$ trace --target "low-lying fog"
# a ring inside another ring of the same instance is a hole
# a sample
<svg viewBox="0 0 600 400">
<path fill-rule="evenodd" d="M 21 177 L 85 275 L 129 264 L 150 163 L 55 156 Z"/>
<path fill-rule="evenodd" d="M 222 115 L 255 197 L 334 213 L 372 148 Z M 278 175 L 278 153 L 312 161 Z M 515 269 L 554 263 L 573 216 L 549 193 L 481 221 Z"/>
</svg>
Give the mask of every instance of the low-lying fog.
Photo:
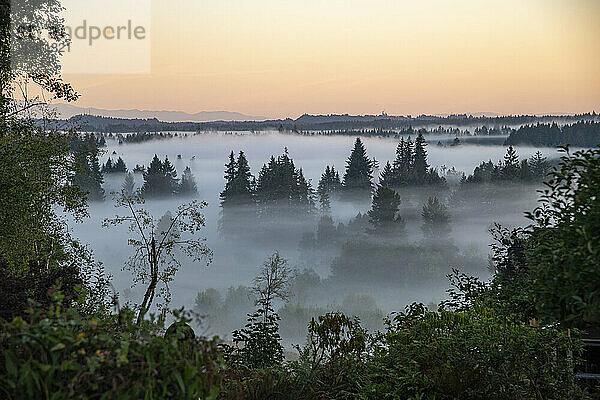
<svg viewBox="0 0 600 400">
<path fill-rule="evenodd" d="M 227 288 L 243 285 L 249 286 L 264 260 L 277 249 L 290 265 L 299 269 L 311 268 L 324 280 L 332 274 L 331 264 L 342 252 L 342 245 L 316 251 L 301 249 L 300 240 L 304 233 L 316 230 L 316 219 L 303 221 L 287 220 L 276 221 L 277 234 L 256 239 L 258 226 L 246 226 L 246 235 L 235 239 L 220 237 L 217 228 L 219 213 L 219 195 L 224 185 L 223 170 L 230 152 L 244 151 L 249 161 L 254 177 L 271 155 L 279 155 L 287 148 L 297 167 L 301 167 L 315 189 L 326 165 L 333 165 L 341 174 L 356 137 L 334 136 L 311 137 L 280 133 L 234 134 L 207 133 L 134 144 L 120 144 L 109 139 L 101 163 L 108 158 L 122 157 L 131 171 L 136 164 L 148 165 L 155 153 L 162 159 L 168 155 L 180 176 L 186 166 L 190 167 L 195 177 L 199 192 L 198 199 L 207 201 L 209 205 L 205 210 L 207 244 L 214 252 L 214 260 L 208 267 L 183 260 L 183 265 L 171 286 L 172 296 L 171 306 L 194 307 L 197 293 L 210 288 L 218 289 L 225 302 Z M 523 212 L 533 208 L 537 197 L 535 186 L 498 187 L 490 191 L 476 188 L 449 199 L 458 186 L 452 184 L 448 190 L 436 194 L 450 206 L 452 237 L 455 251 L 479 261 L 467 268 L 469 273 L 484 277 L 488 275 L 487 258 L 491 238 L 488 230 L 494 221 L 509 226 L 527 224 Z M 431 273 L 436 279 L 381 286 L 368 282 L 369 262 L 364 262 L 365 280 L 359 279 L 341 284 L 333 284 L 320 293 L 314 291 L 291 302 L 322 307 L 336 307 L 351 304 L 357 295 L 372 296 L 357 301 L 371 303 L 368 307 L 378 308 L 378 315 L 401 309 L 409 302 L 437 303 L 443 298 L 446 285 L 445 275 L 452 266 L 461 269 L 462 265 L 444 265 Z M 130 290 L 131 276 L 121 269 L 132 250 L 127 244 L 128 226 L 102 228 L 102 220 L 118 212 L 109 193 L 120 190 L 124 174 L 105 174 L 106 201 L 99 203 L 91 203 L 89 209 L 91 217 L 81 224 L 74 225 L 74 236 L 89 244 L 96 257 L 113 276 L 113 283 L 123 302 L 138 299 L 141 289 Z M 427 136 L 428 161 L 434 168 L 449 167 L 470 174 L 481 161 L 499 161 L 507 149 L 499 144 L 477 145 L 465 144 L 453 147 L 440 147 L 436 143 L 449 137 Z M 418 244 L 423 239 L 420 229 L 420 212 L 423 202 L 431 192 L 404 189 L 399 191 L 402 198 L 402 216 L 407 221 L 408 243 Z M 394 160 L 398 139 L 368 137 L 363 139 L 369 157 L 377 159 L 381 168 L 387 160 Z M 371 207 L 369 202 L 359 203 L 332 201 L 332 216 L 336 223 L 346 223 L 359 212 L 364 213 Z M 158 218 L 187 200 L 181 197 L 167 200 L 149 200 L 145 206 Z M 224 334 L 236 321 L 226 324 L 215 322 L 212 327 L 204 327 L 207 332 Z M 528 158 L 538 150 L 533 148 L 517 148 L 519 158 Z M 546 149 L 541 152 L 550 159 L 557 156 L 556 150 Z M 245 304 L 237 311 L 238 319 L 250 311 Z M 136 188 L 142 185 L 142 174 L 135 174 Z M 441 259 L 436 265 L 457 261 Z M 283 331 L 293 338 L 296 333 Z"/>
</svg>

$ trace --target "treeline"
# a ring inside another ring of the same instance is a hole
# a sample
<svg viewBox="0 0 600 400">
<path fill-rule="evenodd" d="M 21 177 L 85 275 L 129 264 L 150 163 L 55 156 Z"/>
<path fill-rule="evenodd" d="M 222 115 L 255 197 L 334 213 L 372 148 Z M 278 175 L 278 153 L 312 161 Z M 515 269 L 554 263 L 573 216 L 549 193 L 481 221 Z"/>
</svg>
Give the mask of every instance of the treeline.
<svg viewBox="0 0 600 400">
<path fill-rule="evenodd" d="M 468 176 L 463 175 L 460 182 L 464 184 L 496 183 L 503 182 L 518 182 L 522 183 L 535 182 L 542 182 L 552 170 L 552 165 L 538 150 L 532 157 L 520 161 L 516 151 L 512 146 L 509 146 L 503 159 L 496 164 L 491 161 L 483 162 L 475 168 L 472 174 Z"/>
<path fill-rule="evenodd" d="M 465 127 L 472 126 L 509 126 L 540 123 L 583 121 L 597 121 L 598 117 L 596 112 L 582 114 L 559 116 L 542 116 L 524 115 L 489 117 L 483 116 L 477 117 L 465 114 L 442 117 L 433 115 L 407 116 L 370 115 L 364 116 L 338 115 L 304 115 L 294 120 L 290 118 L 274 120 L 258 121 L 175 122 L 164 122 L 157 119 L 130 119 L 82 115 L 74 116 L 67 120 L 37 121 L 49 127 L 72 129 L 87 132 L 109 132 L 114 133 L 174 131 L 186 132 L 213 131 L 261 131 L 282 129 L 288 131 L 313 131 L 360 130 L 364 129 L 379 130 L 390 130 L 405 129 L 410 126 L 415 127 L 423 127 L 432 125 Z"/>
<path fill-rule="evenodd" d="M 332 196 L 340 196 L 349 198 L 360 197 L 370 198 L 376 188 L 373 173 L 376 161 L 368 157 L 366 149 L 361 139 L 357 138 L 353 148 L 346 162 L 346 167 L 342 179 L 334 167 L 327 166 L 320 179 L 316 191 L 310 181 L 306 179 L 301 168 L 297 168 L 286 147 L 283 154 L 277 157 L 273 156 L 260 170 L 257 179 L 252 174 L 245 154 L 241 151 L 237 157 L 232 151 L 225 167 L 225 186 L 220 196 L 224 217 L 230 209 L 239 206 L 252 206 L 258 215 L 268 216 L 284 207 L 286 213 L 309 214 L 315 212 L 317 199 L 323 212 L 329 212 Z M 410 138 L 401 140 L 398 146 L 396 158 L 392 164 L 387 163 L 379 179 L 379 185 L 392 188 L 410 185 L 428 185 L 441 186 L 445 185 L 445 179 L 439 176 L 436 170 L 428 165 L 425 139 L 420 133 L 414 143 Z"/>
<path fill-rule="evenodd" d="M 298 126 L 294 126 L 290 131 L 306 136 L 353 136 L 370 137 L 368 136 L 397 138 L 404 137 L 415 137 L 420 134 L 425 136 L 430 135 L 445 135 L 458 137 L 461 136 L 499 136 L 508 135 L 514 130 L 506 126 L 489 128 L 485 125 L 475 128 L 471 131 L 470 129 L 462 129 L 450 126 L 439 126 L 436 128 L 414 128 L 411 124 L 407 127 L 403 127 L 393 130 L 389 130 L 380 128 L 362 129 L 323 130 L 298 130 Z M 286 131 L 282 123 L 278 129 L 281 132 Z"/>
<path fill-rule="evenodd" d="M 137 165 L 132 171 L 136 173 L 141 173 L 143 177 L 143 184 L 136 192 L 134 179 L 121 156 L 115 162 L 109 157 L 105 164 L 101 166 L 99 161 L 100 151 L 98 144 L 98 135 L 92 134 L 80 134 L 70 138 L 70 151 L 74 161 L 75 169 L 70 180 L 72 184 L 82 190 L 90 201 L 102 201 L 105 197 L 105 191 L 103 187 L 104 179 L 104 174 L 120 173 L 126 175 L 122 184 L 122 192 L 128 195 L 139 194 L 147 199 L 174 196 L 197 196 L 197 186 L 195 178 L 189 166 L 185 168 L 179 180 L 176 169 L 167 157 L 162 162 L 156 154 L 147 168 Z"/>
<path fill-rule="evenodd" d="M 526 145 L 538 147 L 553 147 L 562 146 L 585 147 L 589 148 L 594 147 L 600 144 L 600 123 L 594 120 L 590 121 L 583 120 L 578 122 L 561 126 L 555 123 L 549 124 L 544 124 L 526 125 L 514 130 L 506 140 L 504 145 Z"/>
</svg>

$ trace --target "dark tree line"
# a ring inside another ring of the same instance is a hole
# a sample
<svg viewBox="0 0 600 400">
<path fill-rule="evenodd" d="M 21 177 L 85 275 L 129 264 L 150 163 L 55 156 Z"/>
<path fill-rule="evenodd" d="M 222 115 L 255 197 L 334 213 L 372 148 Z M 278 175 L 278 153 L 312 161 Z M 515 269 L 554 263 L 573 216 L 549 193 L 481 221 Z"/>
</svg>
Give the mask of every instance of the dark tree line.
<svg viewBox="0 0 600 400">
<path fill-rule="evenodd" d="M 510 135 L 505 141 L 505 145 L 527 145 L 539 147 L 544 146 L 550 147 L 565 146 L 567 145 L 577 147 L 594 147 L 600 144 L 600 122 L 582 120 L 578 122 L 561 126 L 555 123 L 547 124 L 538 123 L 534 125 L 525 125 L 514 131 Z"/>
<path fill-rule="evenodd" d="M 314 211 L 315 207 L 315 194 L 311 184 L 304 176 L 302 169 L 296 167 L 286 148 L 284 153 L 277 157 L 272 156 L 267 164 L 264 164 L 260 171 L 257 180 L 252 176 L 248 162 L 243 152 L 240 152 L 237 160 L 233 152 L 229 155 L 229 161 L 225 166 L 225 187 L 220 196 L 223 213 L 227 214 L 226 210 L 236 206 L 254 206 L 253 210 L 260 215 L 268 215 L 272 212 L 282 207 L 288 211 L 293 210 L 302 214 Z"/>
<path fill-rule="evenodd" d="M 83 192 L 87 194 L 87 198 L 92 201 L 99 201 L 104 199 L 105 193 L 102 187 L 104 180 L 99 161 L 99 157 L 100 151 L 97 137 L 91 134 L 73 136 L 70 142 L 70 149 L 72 154 L 75 171 L 72 177 L 72 184 L 80 188 Z"/>
<path fill-rule="evenodd" d="M 109 157 L 105 164 L 102 167 L 102 173 L 126 173 L 128 170 L 126 165 L 124 161 L 121 157 L 118 157 L 117 161 L 113 162 L 111 158 Z"/>
<path fill-rule="evenodd" d="M 186 167 L 181 179 L 177 179 L 177 171 L 166 156 L 163 162 L 155 154 L 152 160 L 148 167 L 143 173 L 144 182 L 141 188 L 141 193 L 144 198 L 155 198 L 168 197 L 178 195 L 193 195 L 197 194 L 197 189 L 195 179 L 189 167 Z"/>
<path fill-rule="evenodd" d="M 519 161 L 516 151 L 512 146 L 509 146 L 503 160 L 495 164 L 490 160 L 482 163 L 474 169 L 473 174 L 463 178 L 461 182 L 466 184 L 479 183 L 502 182 L 541 182 L 550 173 L 552 166 L 542 154 L 538 151 L 535 155 L 530 158 Z"/>
<path fill-rule="evenodd" d="M 429 166 L 427 159 L 426 143 L 423 135 L 419 133 L 413 144 L 410 136 L 406 140 L 402 138 L 396 149 L 396 157 L 392 164 L 386 163 L 380 175 L 379 183 L 383 186 L 388 187 L 419 186 L 424 185 L 444 186 L 446 183 L 445 179 L 439 175 L 435 169 Z"/>
</svg>

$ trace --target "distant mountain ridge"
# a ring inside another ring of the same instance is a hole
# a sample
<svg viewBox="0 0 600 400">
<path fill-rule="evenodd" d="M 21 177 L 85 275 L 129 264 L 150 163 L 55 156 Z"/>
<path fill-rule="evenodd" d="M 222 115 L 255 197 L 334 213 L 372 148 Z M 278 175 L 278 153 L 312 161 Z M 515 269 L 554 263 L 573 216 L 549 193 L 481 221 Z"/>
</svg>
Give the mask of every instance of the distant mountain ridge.
<svg viewBox="0 0 600 400">
<path fill-rule="evenodd" d="M 114 110 L 95 108 L 80 107 L 63 103 L 51 106 L 56 110 L 59 119 L 68 119 L 77 115 L 87 115 L 103 117 L 126 119 L 156 119 L 166 122 L 201 122 L 224 121 L 262 121 L 268 119 L 262 116 L 253 116 L 231 111 L 202 111 L 195 113 L 189 113 L 181 111 L 151 110 L 126 109 Z"/>
<path fill-rule="evenodd" d="M 226 120 L 195 122 L 175 121 L 177 122 L 162 121 L 155 117 L 147 118 L 125 118 L 98 116 L 87 114 L 80 114 L 64 119 L 38 119 L 37 122 L 42 125 L 59 129 L 72 129 L 89 132 L 121 133 L 142 132 L 193 131 L 255 131 L 276 130 L 282 132 L 290 132 L 299 133 L 303 131 L 352 130 L 363 129 L 388 130 L 437 126 L 471 127 L 476 126 L 500 127 L 505 126 L 520 126 L 525 124 L 546 123 L 555 122 L 561 124 L 570 123 L 578 121 L 600 121 L 599 115 L 595 113 L 591 113 L 560 116 L 543 116 L 521 115 L 490 117 L 466 115 L 461 114 L 442 117 L 438 116 L 422 115 L 416 117 L 408 116 L 366 115 L 362 116 L 338 115 L 310 115 L 306 114 L 294 120 L 290 118 L 252 121 L 254 120 Z"/>
</svg>

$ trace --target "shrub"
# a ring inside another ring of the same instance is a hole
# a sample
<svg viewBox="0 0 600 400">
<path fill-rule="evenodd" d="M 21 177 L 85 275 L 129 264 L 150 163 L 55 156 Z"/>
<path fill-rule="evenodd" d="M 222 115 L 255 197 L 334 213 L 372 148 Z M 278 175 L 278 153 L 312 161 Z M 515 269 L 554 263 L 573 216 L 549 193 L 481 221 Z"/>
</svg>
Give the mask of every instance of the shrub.
<svg viewBox="0 0 600 400">
<path fill-rule="evenodd" d="M 62 310 L 59 301 L 45 311 L 38 309 L 32 310 L 27 320 L 17 317 L 1 325 L 0 378 L 0 397 L 11 399 L 29 399 L 36 398 L 69 399 L 108 398 L 131 399 L 149 398 L 156 399 L 210 399 L 218 396 L 220 385 L 220 364 L 216 344 L 211 341 L 185 339 L 186 332 L 179 328 L 181 323 L 175 325 L 175 332 L 164 337 L 158 335 L 158 326 L 147 322 L 140 328 L 133 324 L 133 312 L 126 310 L 119 315 L 106 318 L 86 317 L 73 308 Z"/>
</svg>

